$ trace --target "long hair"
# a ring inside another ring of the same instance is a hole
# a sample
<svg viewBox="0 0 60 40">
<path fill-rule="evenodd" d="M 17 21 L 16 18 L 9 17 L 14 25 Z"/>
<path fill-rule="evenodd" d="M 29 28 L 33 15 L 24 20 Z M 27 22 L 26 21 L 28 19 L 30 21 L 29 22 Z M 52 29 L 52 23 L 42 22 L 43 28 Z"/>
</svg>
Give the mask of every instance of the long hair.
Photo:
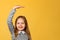
<svg viewBox="0 0 60 40">
<path fill-rule="evenodd" d="M 23 19 L 25 23 L 25 27 L 24 31 L 26 32 L 28 36 L 28 40 L 31 40 L 31 35 L 29 30 L 27 21 L 25 16 L 18 16 L 15 21 L 15 26 L 14 30 L 15 36 L 16 38 L 18 34 L 18 30 L 16 24 L 18 19 L 21 18 Z"/>
</svg>

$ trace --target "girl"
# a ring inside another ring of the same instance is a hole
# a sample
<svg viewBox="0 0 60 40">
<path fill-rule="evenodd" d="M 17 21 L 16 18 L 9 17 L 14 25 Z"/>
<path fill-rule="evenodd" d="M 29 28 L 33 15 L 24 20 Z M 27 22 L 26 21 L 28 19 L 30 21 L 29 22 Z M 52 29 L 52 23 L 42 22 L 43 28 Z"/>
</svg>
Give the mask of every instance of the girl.
<svg viewBox="0 0 60 40">
<path fill-rule="evenodd" d="M 11 10 L 9 17 L 8 15 L 8 20 L 7 21 L 9 29 L 12 35 L 12 40 L 31 40 L 31 36 L 29 30 L 27 21 L 25 16 L 18 16 L 16 19 L 15 23 L 15 27 L 13 26 L 12 19 L 16 11 L 16 9 L 23 8 L 25 7 L 21 6 L 15 6 L 14 8 L 13 6 L 12 12 Z"/>
</svg>

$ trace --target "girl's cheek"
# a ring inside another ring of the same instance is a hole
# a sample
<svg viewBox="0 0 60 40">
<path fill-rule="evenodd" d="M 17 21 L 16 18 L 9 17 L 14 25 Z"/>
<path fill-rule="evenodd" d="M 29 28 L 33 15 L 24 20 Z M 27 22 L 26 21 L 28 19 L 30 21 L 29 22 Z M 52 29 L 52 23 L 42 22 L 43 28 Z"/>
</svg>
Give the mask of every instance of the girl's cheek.
<svg viewBox="0 0 60 40">
<path fill-rule="evenodd" d="M 25 29 L 25 24 L 23 26 Z"/>
<path fill-rule="evenodd" d="M 17 27 L 19 26 L 17 25 L 16 25 Z"/>
</svg>

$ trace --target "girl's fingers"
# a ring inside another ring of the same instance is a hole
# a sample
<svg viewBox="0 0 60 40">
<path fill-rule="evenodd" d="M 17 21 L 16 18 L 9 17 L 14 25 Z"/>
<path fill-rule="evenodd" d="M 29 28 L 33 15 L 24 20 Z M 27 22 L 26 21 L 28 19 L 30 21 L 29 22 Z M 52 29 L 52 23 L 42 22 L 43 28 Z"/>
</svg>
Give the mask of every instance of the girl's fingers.
<svg viewBox="0 0 60 40">
<path fill-rule="evenodd" d="M 22 6 L 17 6 L 17 8 L 25 8 Z"/>
<path fill-rule="evenodd" d="M 20 6 L 20 8 L 25 8 L 22 6 Z"/>
<path fill-rule="evenodd" d="M 14 9 L 23 8 L 25 7 L 22 6 L 15 6 Z"/>
</svg>

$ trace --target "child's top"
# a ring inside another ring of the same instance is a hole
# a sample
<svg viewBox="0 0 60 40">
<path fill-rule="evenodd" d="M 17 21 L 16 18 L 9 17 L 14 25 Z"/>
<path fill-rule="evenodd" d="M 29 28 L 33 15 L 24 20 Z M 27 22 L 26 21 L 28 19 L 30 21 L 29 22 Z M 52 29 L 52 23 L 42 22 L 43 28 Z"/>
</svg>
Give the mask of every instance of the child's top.
<svg viewBox="0 0 60 40">
<path fill-rule="evenodd" d="M 12 35 L 12 40 L 28 40 L 28 36 L 26 32 L 22 31 L 19 33 L 18 34 L 16 38 L 14 32 L 14 28 L 13 24 L 12 19 L 16 11 L 16 9 L 13 9 L 10 13 L 9 17 L 8 15 L 8 20 L 7 21 L 9 29 Z"/>
</svg>

